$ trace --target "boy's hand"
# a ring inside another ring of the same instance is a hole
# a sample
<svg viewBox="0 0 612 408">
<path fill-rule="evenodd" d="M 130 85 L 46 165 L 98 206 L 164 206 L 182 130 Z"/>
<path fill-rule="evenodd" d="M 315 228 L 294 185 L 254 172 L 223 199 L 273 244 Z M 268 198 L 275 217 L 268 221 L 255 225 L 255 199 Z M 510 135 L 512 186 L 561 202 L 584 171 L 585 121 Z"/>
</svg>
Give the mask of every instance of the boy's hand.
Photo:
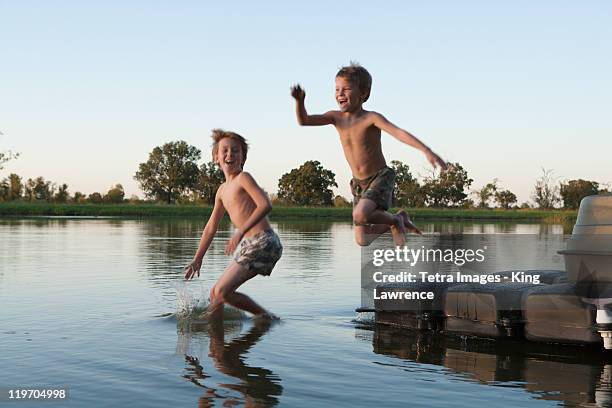
<svg viewBox="0 0 612 408">
<path fill-rule="evenodd" d="M 439 166 L 441 170 L 445 170 L 447 167 L 447 165 L 437 154 L 430 150 L 427 150 L 425 154 L 427 159 L 431 165 L 435 168 Z"/>
<path fill-rule="evenodd" d="M 305 98 L 305 92 L 301 87 L 299 84 L 297 84 L 291 87 L 291 96 L 297 100 L 303 102 Z"/>
<path fill-rule="evenodd" d="M 243 237 L 243 235 L 241 231 L 237 229 L 229 241 L 226 245 L 225 250 L 225 255 L 229 255 L 234 252 L 234 251 L 240 242 Z"/>
<path fill-rule="evenodd" d="M 184 274 L 185 279 L 188 280 L 192 279 L 196 273 L 199 278 L 200 274 L 200 270 L 202 262 L 202 260 L 197 258 L 193 258 L 195 259 L 189 264 L 185 267 Z"/>
</svg>

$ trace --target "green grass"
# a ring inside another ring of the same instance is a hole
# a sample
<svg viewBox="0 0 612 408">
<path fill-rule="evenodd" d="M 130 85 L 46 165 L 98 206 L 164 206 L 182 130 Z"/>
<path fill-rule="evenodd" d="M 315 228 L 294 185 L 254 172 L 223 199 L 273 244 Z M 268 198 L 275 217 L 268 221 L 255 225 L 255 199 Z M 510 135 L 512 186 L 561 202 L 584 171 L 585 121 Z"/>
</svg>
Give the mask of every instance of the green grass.
<svg viewBox="0 0 612 408">
<path fill-rule="evenodd" d="M 79 216 L 102 217 L 110 216 L 135 218 L 154 217 L 208 217 L 211 212 L 211 207 L 205 207 L 186 205 L 142 204 L 64 204 L 40 202 L 0 202 L 0 217 L 41 216 Z M 557 223 L 572 222 L 576 220 L 576 211 L 556 210 L 546 211 L 529 209 L 525 210 L 477 209 L 449 209 L 415 208 L 407 210 L 412 217 L 418 219 L 447 220 L 500 220 L 515 221 L 523 220 Z M 270 218 L 277 219 L 308 218 L 338 220 L 351 220 L 351 208 L 317 207 L 274 207 Z"/>
<path fill-rule="evenodd" d="M 409 214 L 415 218 L 428 219 L 437 219 L 450 220 L 454 219 L 461 220 L 506 220 L 510 221 L 515 220 L 528 220 L 557 223 L 572 222 L 576 221 L 577 211 L 573 210 L 548 210 L 526 209 L 514 209 L 510 210 L 496 209 L 446 209 L 424 208 L 415 208 L 409 210 Z"/>
</svg>

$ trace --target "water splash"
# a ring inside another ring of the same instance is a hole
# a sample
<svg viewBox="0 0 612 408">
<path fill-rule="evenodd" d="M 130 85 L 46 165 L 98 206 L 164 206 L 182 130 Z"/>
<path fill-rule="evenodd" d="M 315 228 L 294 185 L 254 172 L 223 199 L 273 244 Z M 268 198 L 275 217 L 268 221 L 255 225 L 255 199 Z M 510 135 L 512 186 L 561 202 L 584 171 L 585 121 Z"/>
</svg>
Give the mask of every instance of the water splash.
<svg viewBox="0 0 612 408">
<path fill-rule="evenodd" d="M 197 285 L 188 285 L 184 283 L 177 283 L 175 286 L 177 297 L 177 309 L 175 315 L 177 322 L 177 330 L 182 333 L 200 330 L 208 324 L 208 318 L 207 314 L 209 305 L 208 296 L 209 291 L 205 288 L 203 284 Z M 223 320 L 226 325 L 229 322 L 239 322 L 246 319 L 246 314 L 240 310 L 225 304 L 223 311 Z"/>
<path fill-rule="evenodd" d="M 373 327 L 375 324 L 375 313 L 371 312 L 360 312 L 362 313 L 358 313 L 356 317 L 352 321 L 356 326 L 361 327 Z"/>
<path fill-rule="evenodd" d="M 208 300 L 207 302 L 208 293 L 203 284 L 197 285 L 188 285 L 183 282 L 175 284 L 177 299 L 177 305 L 176 316 L 179 318 L 202 315 L 206 313 L 208 306 Z"/>
</svg>

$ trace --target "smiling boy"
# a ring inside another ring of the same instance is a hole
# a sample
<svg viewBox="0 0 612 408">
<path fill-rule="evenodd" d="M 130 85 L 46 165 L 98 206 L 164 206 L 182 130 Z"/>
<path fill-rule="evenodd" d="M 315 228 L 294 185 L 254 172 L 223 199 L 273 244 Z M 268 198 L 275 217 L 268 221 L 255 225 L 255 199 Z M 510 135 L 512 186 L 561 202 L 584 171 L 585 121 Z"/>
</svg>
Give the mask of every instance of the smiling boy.
<svg viewBox="0 0 612 408">
<path fill-rule="evenodd" d="M 243 137 L 233 132 L 215 129 L 212 135 L 213 141 L 212 156 L 215 163 L 219 165 L 225 176 L 225 182 L 218 188 L 212 213 L 203 231 L 199 245 L 193 260 L 185 269 L 185 279 L 190 280 L 196 273 L 199 277 L 202 260 L 212 241 L 223 215 L 227 211 L 231 221 L 236 228 L 225 248 L 225 254 L 230 255 L 242 240 L 242 242 L 233 259 L 211 290 L 208 314 L 214 319 L 226 303 L 257 316 L 271 318 L 275 317 L 246 295 L 235 291 L 244 283 L 257 275 L 269 276 L 276 263 L 280 259 L 283 249 L 278 236 L 270 226 L 267 215 L 271 210 L 271 204 L 266 194 L 257 184 L 250 174 L 242 170 L 247 157 L 248 145 Z"/>
<path fill-rule="evenodd" d="M 335 110 L 317 115 L 309 115 L 305 108 L 305 92 L 298 84 L 292 87 L 291 94 L 296 100 L 296 112 L 298 123 L 303 126 L 319 126 L 333 124 L 338 132 L 344 153 L 353 175 L 350 185 L 354 200 L 353 217 L 355 224 L 355 238 L 358 245 L 366 246 L 383 233 L 391 230 L 395 246 L 405 246 L 405 234 L 407 230 L 421 234 L 420 230 L 414 225 L 403 209 L 394 214 L 387 212 L 391 204 L 395 175 L 394 170 L 387 166 L 381 147 L 381 129 L 400 141 L 422 151 L 434 168 L 438 166 L 444 169 L 446 165 L 442 159 L 412 134 L 396 126 L 379 113 L 364 110 L 362 106 L 369 98 L 372 80 L 367 70 L 354 62 L 351 65 L 341 68 L 335 79 L 336 84 L 335 97 L 340 110 Z"/>
</svg>

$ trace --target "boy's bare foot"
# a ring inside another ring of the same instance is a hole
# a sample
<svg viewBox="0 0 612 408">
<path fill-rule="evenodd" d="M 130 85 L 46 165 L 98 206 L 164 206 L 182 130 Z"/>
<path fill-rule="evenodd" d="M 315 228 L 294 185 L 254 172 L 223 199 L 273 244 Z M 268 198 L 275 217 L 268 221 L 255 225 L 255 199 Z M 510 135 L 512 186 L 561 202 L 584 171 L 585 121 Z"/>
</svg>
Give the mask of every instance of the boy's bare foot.
<svg viewBox="0 0 612 408">
<path fill-rule="evenodd" d="M 404 210 L 400 210 L 395 214 L 402 216 L 402 217 L 404 221 L 404 225 L 408 231 L 419 235 L 423 235 L 422 231 L 414 224 L 408 215 Z"/>
<path fill-rule="evenodd" d="M 396 224 L 391 226 L 390 228 L 393 238 L 394 244 L 401 247 L 405 246 L 406 240 L 405 238 L 406 230 L 404 219 L 400 214 L 395 214 L 394 216 L 396 219 Z"/>
</svg>

